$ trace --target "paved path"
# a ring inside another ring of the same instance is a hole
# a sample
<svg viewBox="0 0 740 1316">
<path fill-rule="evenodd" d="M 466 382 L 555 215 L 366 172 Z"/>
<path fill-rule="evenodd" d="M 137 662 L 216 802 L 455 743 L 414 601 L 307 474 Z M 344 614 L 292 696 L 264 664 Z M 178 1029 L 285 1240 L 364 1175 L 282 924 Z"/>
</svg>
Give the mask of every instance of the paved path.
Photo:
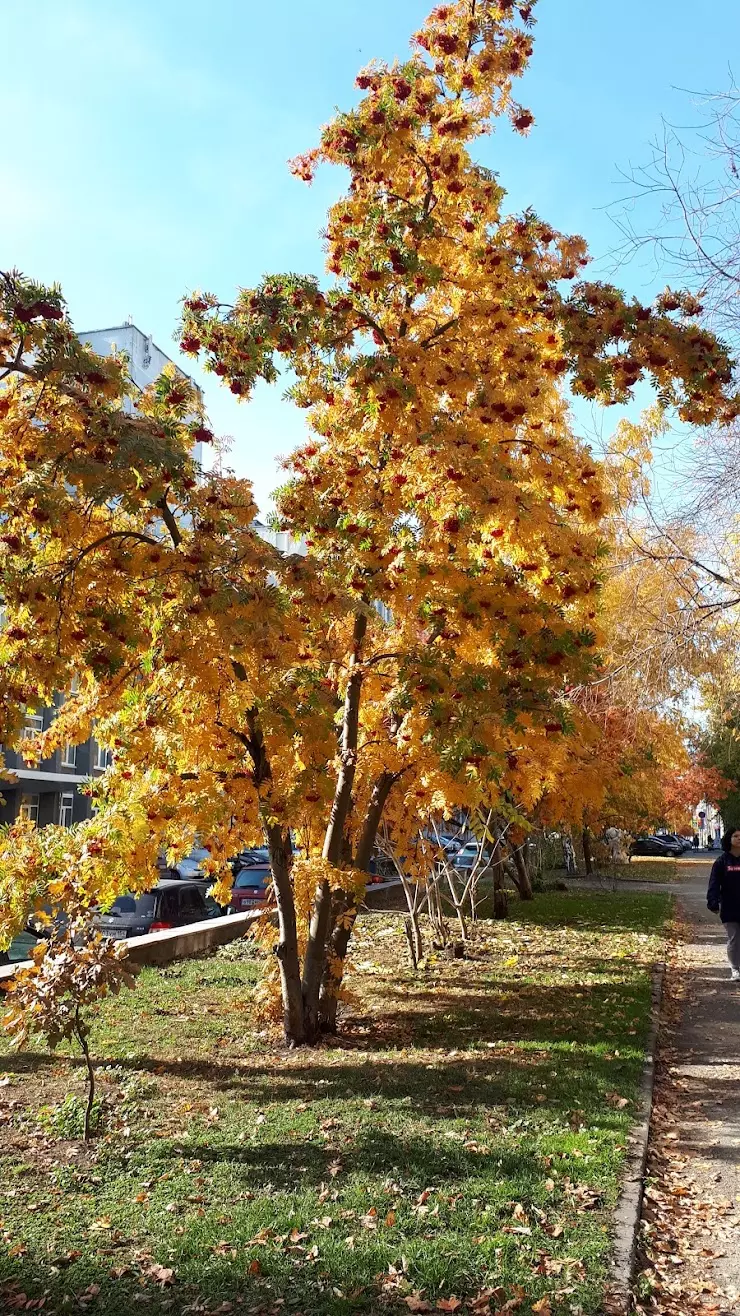
<svg viewBox="0 0 740 1316">
<path fill-rule="evenodd" d="M 666 1008 L 668 1030 L 663 1040 L 653 1131 L 651 1171 L 655 1179 L 655 1196 L 648 1195 L 645 1215 L 652 1222 L 653 1258 L 665 1283 L 666 1311 L 705 1311 L 740 1316 L 740 985 L 730 982 L 722 924 L 706 909 L 706 890 L 711 863 L 709 855 L 703 864 L 691 859 L 690 877 L 677 890 L 679 909 L 690 930 L 668 971 Z M 676 1293 L 677 1306 L 671 1305 L 670 1292 Z"/>
</svg>

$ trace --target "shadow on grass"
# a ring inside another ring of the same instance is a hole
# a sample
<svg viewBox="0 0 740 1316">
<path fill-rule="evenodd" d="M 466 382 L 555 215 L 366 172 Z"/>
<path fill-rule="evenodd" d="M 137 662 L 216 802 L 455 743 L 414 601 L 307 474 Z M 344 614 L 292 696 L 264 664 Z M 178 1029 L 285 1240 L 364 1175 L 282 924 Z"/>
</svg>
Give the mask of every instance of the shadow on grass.
<svg viewBox="0 0 740 1316">
<path fill-rule="evenodd" d="M 345 1073 L 349 1093 L 353 1088 L 351 1074 L 361 1076 L 362 1091 L 371 1081 L 370 1072 L 382 1074 L 384 1068 L 403 1069 L 394 1059 L 394 1047 L 411 1045 L 439 1052 L 443 1048 L 475 1048 L 477 1054 L 463 1061 L 465 1073 L 473 1073 L 482 1062 L 480 1045 L 491 1048 L 494 1056 L 496 1044 L 525 1044 L 515 1064 L 528 1065 L 526 1044 L 557 1054 L 564 1048 L 596 1059 L 598 1052 L 619 1045 L 627 1051 L 639 1048 L 642 1038 L 638 1029 L 652 990 L 646 975 L 642 981 L 537 987 L 525 982 L 514 982 L 474 994 L 463 982 L 458 992 L 432 987 L 405 985 L 388 988 L 388 1019 L 351 1017 L 345 1022 L 346 1035 L 328 1039 L 315 1050 L 303 1049 L 294 1053 L 276 1052 L 276 1060 L 265 1071 L 278 1090 L 288 1074 L 318 1073 L 335 1084 L 337 1073 Z M 132 1039 L 124 1037 L 119 1054 L 107 1043 L 92 1047 L 96 1063 L 208 1082 L 221 1089 L 248 1074 L 251 1081 L 258 1081 L 261 1070 L 259 1059 L 233 1061 L 181 1056 L 130 1054 Z M 42 1051 L 0 1055 L 0 1073 L 29 1073 L 58 1066 L 60 1057 Z M 358 1053 L 373 1057 L 373 1063 L 339 1065 L 338 1055 Z M 327 1066 L 310 1064 L 312 1056 L 321 1057 L 328 1049 L 331 1059 Z M 82 1061 L 75 1054 L 68 1062 L 81 1067 Z M 383 1063 L 376 1068 L 374 1059 L 382 1057 Z"/>
<path fill-rule="evenodd" d="M 469 1065 L 458 1059 L 433 1066 L 390 1055 L 385 1062 L 253 1069 L 222 1075 L 222 1083 L 239 1107 L 239 1096 L 262 1105 L 268 1118 L 253 1145 L 236 1137 L 237 1129 L 192 1123 L 180 1138 L 133 1139 L 125 1148 L 110 1147 L 99 1168 L 105 1181 L 163 1183 L 163 1194 L 173 1193 L 186 1164 L 196 1164 L 202 1191 L 215 1196 L 202 1220 L 187 1219 L 180 1240 L 173 1235 L 174 1217 L 160 1231 L 155 1215 L 145 1227 L 148 1249 L 141 1250 L 141 1222 L 125 1221 L 123 1251 L 111 1232 L 77 1239 L 74 1223 L 62 1249 L 43 1234 L 25 1257 L 0 1256 L 0 1275 L 10 1276 L 17 1287 L 6 1294 L 10 1308 L 20 1292 L 46 1295 L 45 1311 L 61 1313 L 79 1308 L 119 1316 L 138 1310 L 153 1312 L 214 1311 L 224 1302 L 254 1313 L 324 1316 L 407 1311 L 402 1292 L 382 1289 L 407 1264 L 414 1284 L 432 1295 L 473 1295 L 484 1285 L 522 1281 L 521 1241 L 511 1235 L 512 1202 L 548 1204 L 543 1195 L 543 1152 L 563 1148 L 558 1171 L 578 1181 L 584 1174 L 584 1160 L 569 1160 L 572 1132 L 580 1128 L 583 1106 L 590 1135 L 622 1136 L 625 1116 L 605 1099 L 614 1082 L 613 1066 L 577 1051 L 554 1072 L 551 1055 L 486 1056 Z M 406 1206 L 396 1228 L 384 1226 L 386 1184 L 402 1183 L 407 1204 L 429 1190 L 440 1216 L 414 1216 Z M 322 1146 L 317 1117 L 334 1101 L 372 1097 L 378 1104 L 344 1107 L 341 1121 Z M 150 1281 L 142 1308 L 142 1255 L 176 1270 L 177 1284 L 163 1290 Z M 275 1103 L 320 1102 L 316 1115 L 300 1110 L 301 1129 L 286 1128 L 286 1111 L 280 1111 L 281 1127 L 270 1133 Z M 250 1245 L 250 1240 L 264 1227 L 286 1234 L 296 1224 L 300 1247 Z M 583 1313 L 598 1313 L 600 1270 L 596 1264 L 578 1297 Z M 367 1233 L 357 1217 L 376 1204 L 380 1213 L 378 1230 Z M 85 1255 L 59 1266 L 49 1246 L 64 1253 L 71 1240 Z M 214 1082 L 214 1066 L 194 1065 L 188 1077 Z M 335 1218 L 332 1232 L 315 1229 L 322 1211 Z M 548 1287 L 536 1279 L 528 1284 L 532 1302 Z M 532 1239 L 532 1247 L 559 1248 L 545 1234 Z M 84 1296 L 90 1285 L 100 1286 L 93 1305 Z M 583 1212 L 574 1207 L 573 1228 L 581 1229 Z M 351 1207 L 352 1223 L 343 1221 L 340 1208 Z M 476 1228 L 470 1226 L 484 1205 L 486 1213 Z M 333 1206 L 329 1190 L 337 1188 L 341 1200 Z M 467 1129 L 474 1117 L 478 1122 L 475 1138 Z M 337 1162 L 342 1164 L 339 1179 L 331 1176 Z M 628 1065 L 631 1081 L 640 1066 Z"/>
<path fill-rule="evenodd" d="M 394 1157 L 411 1173 L 415 1156 L 423 1150 L 412 1135 L 399 1140 L 383 1131 L 383 1125 L 396 1120 L 411 1128 L 420 1121 L 428 1129 L 437 1122 L 489 1115 L 492 1138 L 497 1128 L 522 1115 L 539 1122 L 578 1128 L 582 1111 L 587 1112 L 589 1129 L 616 1129 L 623 1122 L 607 1098 L 617 1085 L 633 1086 L 642 1068 L 639 1053 L 614 1059 L 598 1050 L 575 1046 L 554 1052 L 547 1050 L 492 1051 L 490 1056 L 444 1058 L 432 1066 L 388 1054 L 383 1061 L 322 1064 L 223 1066 L 201 1061 L 123 1061 L 120 1067 L 163 1074 L 192 1083 L 199 1094 L 204 1085 L 238 1102 L 241 1097 L 268 1112 L 268 1126 L 275 1103 L 321 1103 L 316 1115 L 281 1113 L 281 1123 L 298 1124 L 297 1137 L 322 1137 L 316 1119 L 332 1111 L 333 1103 L 356 1102 L 356 1108 L 342 1111 L 342 1128 L 350 1131 L 351 1159 L 355 1169 L 364 1164 L 357 1156 L 367 1157 L 366 1169 L 377 1168 L 392 1151 L 383 1138 L 392 1137 Z M 278 1171 L 281 1160 L 288 1166 L 314 1164 L 321 1179 L 326 1176 L 326 1166 L 343 1148 L 328 1136 L 326 1152 L 303 1141 L 287 1141 L 272 1149 L 269 1144 L 227 1146 L 228 1125 L 212 1127 L 203 1123 L 195 1114 L 179 1137 L 167 1133 L 156 1156 L 170 1157 L 185 1154 L 203 1159 L 231 1159 L 258 1167 L 263 1159 L 268 1181 Z M 16 1057 L 5 1071 L 22 1073 L 32 1067 L 33 1057 Z M 481 1153 L 476 1149 L 462 1158 L 470 1166 L 477 1164 Z M 371 1114 L 360 1104 L 369 1099 L 377 1102 L 377 1115 Z M 449 1153 L 450 1163 L 460 1161 L 461 1150 L 453 1145 Z M 448 1159 L 437 1152 L 434 1157 L 444 1175 Z M 366 1128 L 370 1121 L 378 1125 L 371 1135 Z"/>
<path fill-rule="evenodd" d="M 521 1282 L 524 1269 L 533 1301 L 549 1286 L 534 1270 L 537 1247 L 558 1251 L 549 1235 L 526 1241 L 532 1257 L 522 1263 L 522 1239 L 496 1231 L 518 1202 L 543 1191 L 543 1152 L 562 1151 L 561 1171 L 576 1182 L 591 1175 L 585 1160 L 567 1159 L 582 1128 L 611 1148 L 623 1139 L 627 1114 L 609 1096 L 635 1090 L 641 1069 L 640 1045 L 650 992 L 648 974 L 595 957 L 578 961 L 579 983 L 533 983 L 527 979 L 497 981 L 495 958 L 482 960 L 483 978 L 471 989 L 467 969 L 441 985 L 419 979 L 380 984 L 388 999 L 383 1015 L 347 1019 L 346 1035 L 315 1050 L 240 1058 L 180 1055 L 175 1018 L 164 1057 L 125 1054 L 143 1045 L 133 1030 L 100 1040 L 95 1061 L 172 1080 L 171 1128 L 145 1132 L 100 1154 L 105 1189 L 117 1175 L 127 1186 L 145 1179 L 169 1185 L 198 1161 L 206 1212 L 202 1220 L 164 1215 L 124 1228 L 137 1237 L 121 1258 L 109 1233 L 87 1235 L 87 1226 L 65 1225 L 65 1247 L 85 1251 L 82 1257 L 56 1266 L 53 1237 L 62 1224 L 50 1221 L 24 1256 L 0 1252 L 0 1272 L 16 1286 L 0 1296 L 0 1310 L 20 1308 L 19 1294 L 45 1295 L 47 1313 L 81 1309 L 121 1316 L 140 1309 L 151 1313 L 238 1310 L 299 1316 L 345 1316 L 409 1310 L 394 1285 L 406 1259 L 413 1282 L 430 1296 L 473 1295 L 485 1284 Z M 404 1217 L 398 1228 L 365 1230 L 355 1219 L 317 1232 L 314 1214 L 341 1215 L 342 1204 L 363 1212 L 373 1203 L 369 1184 L 385 1212 L 382 1183 L 395 1178 L 415 1197 L 429 1187 L 466 1198 L 459 1212 L 446 1206 L 439 1218 Z M 515 923 L 653 932 L 658 921 L 652 895 L 643 910 L 624 911 L 622 897 L 595 897 L 593 911 L 564 909 L 568 897 L 519 908 Z M 51 1074 L 61 1057 L 30 1053 L 0 1056 L 0 1070 L 9 1075 Z M 299 1225 L 302 1246 L 249 1244 L 260 1228 L 274 1228 L 287 1200 L 290 1223 Z M 604 1231 L 599 1224 L 594 1267 L 577 1300 L 588 1316 L 598 1313 Z M 178 1124 L 177 1099 L 205 1104 L 224 1095 L 219 1123 L 210 1125 L 194 1110 Z M 140 1242 L 146 1255 L 177 1273 L 173 1287 L 161 1288 L 147 1278 Z M 584 1256 L 579 1235 L 567 1236 L 568 1255 Z M 479 1201 L 490 1207 L 488 1220 L 472 1228 Z M 81 1300 L 89 1286 L 100 1286 L 94 1301 Z M 325 1117 L 338 1114 L 337 1126 L 321 1127 Z M 294 1215 L 289 1203 L 311 1200 Z M 339 1160 L 345 1168 L 334 1179 L 331 1166 Z M 253 1122 L 257 1109 L 265 1113 L 264 1125 Z M 583 1227 L 583 1211 L 574 1217 L 576 1231 Z M 323 1197 L 337 1190 L 338 1206 Z"/>
</svg>

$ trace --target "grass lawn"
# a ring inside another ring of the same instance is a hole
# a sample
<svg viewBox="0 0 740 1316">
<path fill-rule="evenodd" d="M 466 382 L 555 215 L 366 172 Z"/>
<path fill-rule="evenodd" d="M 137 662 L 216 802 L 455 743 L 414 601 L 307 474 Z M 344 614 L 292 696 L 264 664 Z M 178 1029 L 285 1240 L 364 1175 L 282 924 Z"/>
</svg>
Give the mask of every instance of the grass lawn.
<svg viewBox="0 0 740 1316">
<path fill-rule="evenodd" d="M 546 875 L 549 881 L 556 879 L 569 883 L 576 883 L 580 880 L 600 880 L 607 888 L 611 880 L 658 883 L 664 884 L 691 880 L 691 867 L 684 862 L 680 868 L 675 859 L 635 856 L 629 863 L 609 864 L 600 868 L 594 879 L 584 878 L 583 874 L 568 874 L 564 869 L 551 872 Z"/>
<path fill-rule="evenodd" d="M 531 906 L 516 906 L 506 924 L 481 924 L 472 959 L 432 955 L 417 976 L 407 966 L 400 920 L 392 914 L 369 914 L 360 921 L 343 1038 L 316 1051 L 285 1052 L 270 1031 L 255 1027 L 249 1005 L 259 966 L 244 942 L 204 958 L 142 973 L 136 991 L 106 1004 L 92 1034 L 110 1130 L 88 1149 L 76 1137 L 61 1102 L 68 1091 L 82 1092 L 82 1071 L 68 1055 L 0 1053 L 0 1311 L 44 1297 L 44 1312 L 240 1312 L 279 1316 L 424 1311 L 598 1314 L 608 1260 L 610 1220 L 640 1075 L 650 999 L 650 964 L 659 957 L 670 900 L 661 894 L 544 894 Z"/>
<path fill-rule="evenodd" d="M 690 880 L 692 873 L 688 866 L 679 867 L 675 859 L 636 856 L 628 863 L 616 865 L 609 868 L 609 876 L 614 876 L 620 880 L 629 881 L 659 883 L 670 883 Z"/>
</svg>

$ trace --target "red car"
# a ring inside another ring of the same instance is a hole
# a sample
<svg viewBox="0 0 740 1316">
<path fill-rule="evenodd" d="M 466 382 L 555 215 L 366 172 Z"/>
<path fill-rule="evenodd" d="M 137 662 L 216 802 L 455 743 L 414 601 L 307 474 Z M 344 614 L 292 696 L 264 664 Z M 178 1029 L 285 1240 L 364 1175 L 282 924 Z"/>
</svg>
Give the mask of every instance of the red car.
<svg viewBox="0 0 740 1316">
<path fill-rule="evenodd" d="M 272 878 L 269 865 L 257 865 L 242 868 L 235 877 L 229 904 L 229 913 L 241 913 L 264 907 L 268 901 L 268 891 Z"/>
</svg>

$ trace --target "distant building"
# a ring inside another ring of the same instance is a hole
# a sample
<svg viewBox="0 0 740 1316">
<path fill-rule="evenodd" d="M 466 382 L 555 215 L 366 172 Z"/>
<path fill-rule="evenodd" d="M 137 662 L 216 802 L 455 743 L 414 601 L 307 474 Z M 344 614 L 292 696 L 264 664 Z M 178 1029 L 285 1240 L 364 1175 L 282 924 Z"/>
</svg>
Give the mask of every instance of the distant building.
<svg viewBox="0 0 740 1316">
<path fill-rule="evenodd" d="M 9 822 L 23 814 L 39 825 L 52 823 L 70 826 L 90 815 L 90 800 L 80 793 L 80 787 L 105 770 L 110 754 L 91 739 L 79 746 L 69 745 L 35 767 L 28 767 L 23 758 L 22 751 L 2 750 L 6 767 L 14 775 L 8 780 L 0 779 L 0 822 Z M 123 325 L 81 333 L 78 338 L 100 355 L 109 355 L 114 351 L 126 353 L 130 375 L 137 389 L 142 390 L 154 381 L 171 362 L 169 357 L 146 335 L 131 322 Z M 64 695 L 58 695 L 51 706 L 26 712 L 24 735 L 27 739 L 49 728 L 64 700 Z M 196 460 L 201 461 L 203 447 L 199 444 L 193 449 Z M 179 375 L 189 378 L 177 367 Z"/>
<path fill-rule="evenodd" d="M 151 336 L 146 335 L 132 322 L 113 327 L 83 332 L 78 335 L 80 341 L 99 355 L 106 356 L 116 352 L 126 354 L 129 374 L 136 388 L 142 391 L 160 376 L 166 366 L 174 364 L 164 351 L 155 344 Z M 192 452 L 198 462 L 202 461 L 202 444 L 197 444 Z M 181 376 L 193 382 L 179 367 L 174 366 Z"/>
<path fill-rule="evenodd" d="M 286 555 L 297 554 L 304 556 L 308 553 L 304 540 L 296 540 L 287 532 L 275 530 L 256 519 L 253 523 L 253 528 L 262 539 L 271 544 L 282 553 Z"/>
<path fill-rule="evenodd" d="M 711 840 L 718 845 L 724 828 L 722 819 L 718 809 L 713 805 L 703 800 L 697 807 L 694 816 L 694 826 L 702 845 L 706 845 L 707 841 Z"/>
<path fill-rule="evenodd" d="M 90 816 L 90 800 L 80 793 L 80 787 L 104 771 L 109 761 L 109 752 L 91 739 L 80 745 L 68 745 L 35 767 L 28 766 L 23 759 L 22 750 L 3 750 L 6 769 L 14 774 L 10 780 L 0 780 L 0 795 L 6 803 L 0 809 L 0 822 L 9 822 L 21 815 L 41 826 L 51 823 L 68 826 Z M 26 713 L 24 737 L 28 738 L 48 729 L 63 701 L 63 696 L 57 696 L 52 706 Z"/>
</svg>

